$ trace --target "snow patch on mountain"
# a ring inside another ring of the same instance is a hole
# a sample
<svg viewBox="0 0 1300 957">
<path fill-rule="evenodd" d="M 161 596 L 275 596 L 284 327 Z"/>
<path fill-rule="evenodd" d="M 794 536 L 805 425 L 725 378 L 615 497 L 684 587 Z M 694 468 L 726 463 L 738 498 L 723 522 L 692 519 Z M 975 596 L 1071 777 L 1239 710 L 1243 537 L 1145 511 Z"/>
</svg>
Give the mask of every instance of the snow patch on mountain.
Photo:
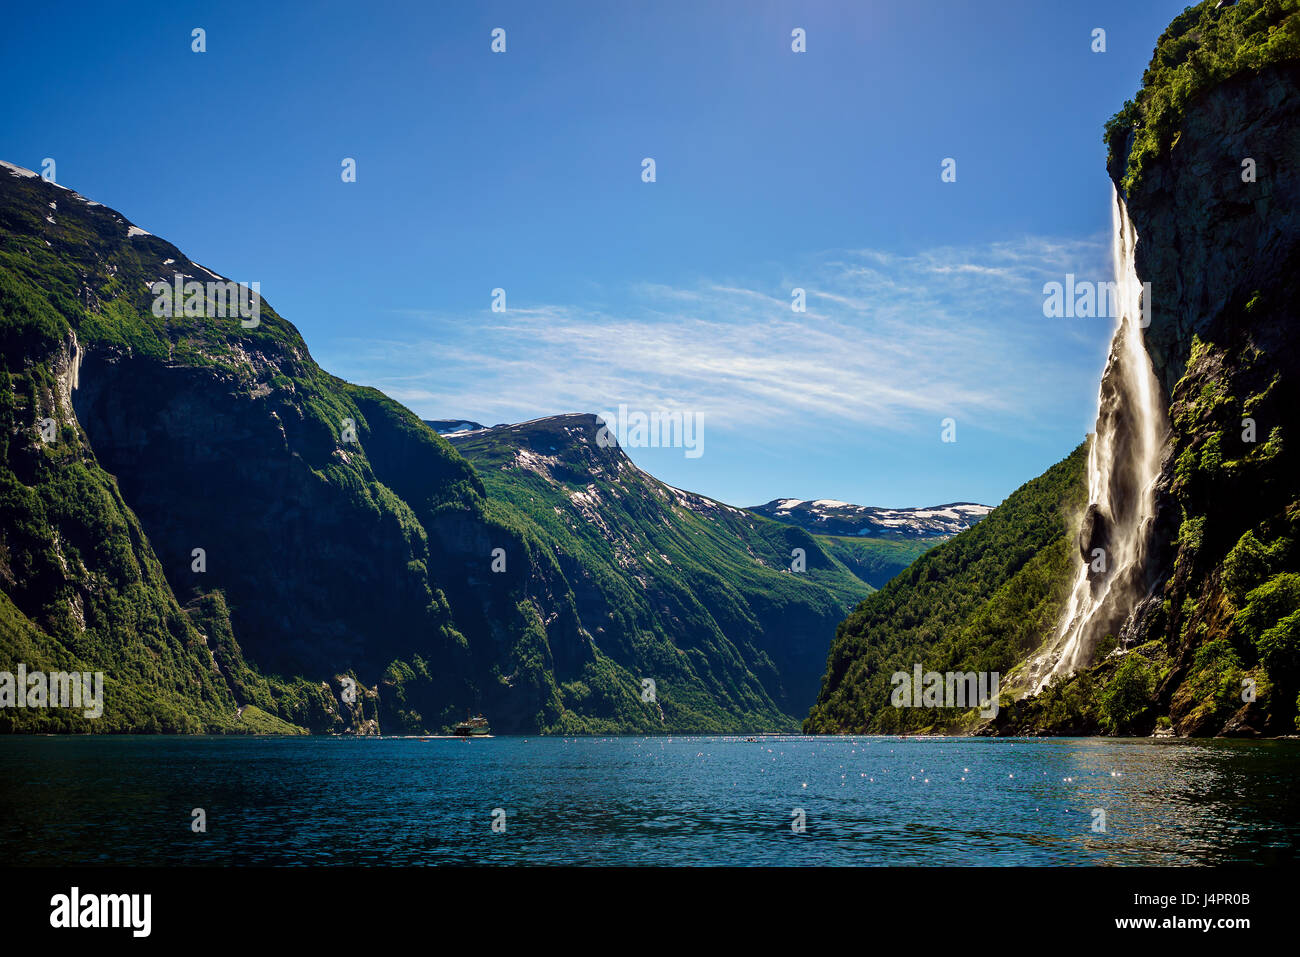
<svg viewBox="0 0 1300 957">
<path fill-rule="evenodd" d="M 928 538 L 947 538 L 968 528 L 992 511 L 991 507 L 975 503 L 963 502 L 916 508 L 881 508 L 858 505 L 834 499 L 805 500 L 795 499 L 777 499 L 763 505 L 751 507 L 749 511 L 762 516 L 798 526 L 815 533 L 842 536 Z"/>
</svg>

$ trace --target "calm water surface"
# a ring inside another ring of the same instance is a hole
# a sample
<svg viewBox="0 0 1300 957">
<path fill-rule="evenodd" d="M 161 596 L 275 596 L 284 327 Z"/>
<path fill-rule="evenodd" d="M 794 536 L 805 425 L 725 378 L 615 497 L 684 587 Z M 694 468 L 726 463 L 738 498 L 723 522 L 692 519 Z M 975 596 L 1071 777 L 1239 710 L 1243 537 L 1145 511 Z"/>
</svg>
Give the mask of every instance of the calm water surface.
<svg viewBox="0 0 1300 957">
<path fill-rule="evenodd" d="M 101 737 L 0 738 L 0 854 L 8 864 L 317 864 L 919 865 L 1294 863 L 1300 841 L 1300 742 L 1201 742 L 1137 739 L 965 739 L 768 737 L 752 742 L 732 737 L 412 739 Z M 208 832 L 191 832 L 193 808 L 206 809 Z M 505 810 L 505 833 L 492 832 L 493 813 Z M 1105 810 L 1105 833 L 1091 829 L 1097 808 Z M 797 808 L 807 817 L 803 834 L 791 830 Z"/>
</svg>

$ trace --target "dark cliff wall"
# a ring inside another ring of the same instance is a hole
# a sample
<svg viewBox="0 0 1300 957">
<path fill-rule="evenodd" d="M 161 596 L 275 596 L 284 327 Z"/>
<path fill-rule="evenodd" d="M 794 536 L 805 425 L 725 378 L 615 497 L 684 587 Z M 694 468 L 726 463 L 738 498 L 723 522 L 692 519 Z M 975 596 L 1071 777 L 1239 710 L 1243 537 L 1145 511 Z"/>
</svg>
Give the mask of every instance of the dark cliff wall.
<svg viewBox="0 0 1300 957">
<path fill-rule="evenodd" d="M 1300 669 L 1300 587 L 1297 537 L 1300 532 L 1300 431 L 1300 315 L 1300 63 L 1290 59 L 1242 71 L 1193 96 L 1157 150 L 1143 154 L 1136 176 L 1134 156 L 1112 145 L 1111 177 L 1129 189 L 1125 200 L 1139 237 L 1135 258 L 1140 278 L 1151 285 L 1151 322 L 1145 342 L 1169 401 L 1172 431 L 1158 486 L 1158 515 L 1152 538 L 1157 585 L 1125 627 L 1126 643 L 1162 642 L 1173 663 L 1156 685 L 1158 707 L 1182 734 L 1294 733 Z M 1202 24 L 1163 39 L 1157 53 L 1206 31 Z M 1295 14 L 1270 31 L 1295 31 Z M 1261 3 L 1234 14 L 1245 18 Z"/>
<path fill-rule="evenodd" d="M 1291 62 L 1232 78 L 1197 98 L 1187 113 L 1170 151 L 1145 165 L 1140 183 L 1126 199 L 1139 236 L 1136 257 L 1139 276 L 1152 284 L 1151 324 L 1144 334 L 1156 373 L 1170 397 L 1185 372 L 1195 338 L 1223 340 L 1229 323 L 1235 322 L 1235 332 L 1270 352 L 1284 347 L 1291 333 L 1284 323 L 1268 322 L 1262 313 L 1244 310 L 1256 293 L 1276 284 L 1292 265 L 1300 218 L 1300 64 Z M 1246 159 L 1254 161 L 1254 182 L 1243 181 Z M 1123 169 L 1112 162 L 1112 177 L 1122 179 Z"/>
</svg>

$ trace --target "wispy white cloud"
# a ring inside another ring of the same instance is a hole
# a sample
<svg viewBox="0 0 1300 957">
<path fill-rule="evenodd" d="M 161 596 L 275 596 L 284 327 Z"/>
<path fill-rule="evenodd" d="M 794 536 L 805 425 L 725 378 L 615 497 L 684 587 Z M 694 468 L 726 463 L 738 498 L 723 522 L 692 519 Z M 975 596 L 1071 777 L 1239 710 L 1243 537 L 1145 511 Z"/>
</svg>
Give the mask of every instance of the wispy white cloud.
<svg viewBox="0 0 1300 957">
<path fill-rule="evenodd" d="M 519 304 L 525 294 L 512 288 L 509 311 L 465 317 L 407 311 L 425 331 L 409 340 L 360 340 L 347 344 L 348 354 L 330 359 L 355 379 L 375 385 L 429 417 L 468 417 L 491 421 L 514 421 L 557 412 L 614 410 L 621 402 L 638 409 L 669 408 L 703 412 L 712 427 L 760 430 L 780 421 L 813 420 L 827 428 L 892 430 L 911 427 L 918 417 L 956 416 L 994 429 L 1022 428 L 1025 407 L 1047 403 L 1066 386 L 1094 380 L 1097 370 L 1076 355 L 1105 337 L 1107 330 L 1043 318 L 1041 285 L 1069 272 L 1102 279 L 1109 248 L 1104 238 L 1069 240 L 1028 237 L 979 247 L 933 249 L 907 256 L 873 250 L 835 251 L 769 273 L 762 282 L 734 277 L 674 285 L 644 282 L 621 290 L 601 289 L 603 300 L 623 303 L 617 312 L 580 303 Z M 806 289 L 807 312 L 791 311 L 791 289 Z"/>
</svg>

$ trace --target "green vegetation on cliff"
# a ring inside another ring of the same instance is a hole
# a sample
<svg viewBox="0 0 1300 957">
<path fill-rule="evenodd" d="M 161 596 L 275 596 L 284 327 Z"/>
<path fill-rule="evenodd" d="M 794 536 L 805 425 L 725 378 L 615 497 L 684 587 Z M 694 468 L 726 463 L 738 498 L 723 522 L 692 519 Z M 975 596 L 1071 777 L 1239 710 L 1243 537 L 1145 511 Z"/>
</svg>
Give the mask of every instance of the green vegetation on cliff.
<svg viewBox="0 0 1300 957">
<path fill-rule="evenodd" d="M 1120 721 L 1102 711 L 1095 688 L 1089 706 L 1075 708 L 1074 731 L 1100 727 L 1144 733 L 1162 722 L 1181 735 L 1294 733 L 1300 707 L 1294 576 L 1300 572 L 1300 466 L 1293 436 L 1300 399 L 1296 302 L 1300 300 L 1300 249 L 1297 245 L 1297 139 L 1300 135 L 1300 1 L 1248 0 L 1219 8 L 1207 0 L 1178 16 L 1159 39 L 1139 93 L 1107 126 L 1110 174 L 1126 193 L 1128 210 L 1139 237 L 1136 266 L 1153 291 L 1153 317 L 1145 339 L 1157 373 L 1168 393 L 1171 430 L 1165 471 L 1157 485 L 1157 516 L 1151 543 L 1152 594 L 1136 611 L 1125 636 L 1153 664 L 1154 682 L 1134 682 Z M 1062 728 L 1048 712 L 1069 699 L 1079 703 L 1114 669 L 1113 659 L 1049 690 L 1007 726 Z"/>
<path fill-rule="evenodd" d="M 1178 515 L 1179 531 L 1168 547 L 1174 556 L 1170 576 L 1163 586 L 1161 612 L 1151 623 L 1151 633 L 1164 634 L 1179 664 L 1161 697 L 1170 701 L 1170 715 L 1182 733 L 1213 733 L 1224 727 L 1279 732 L 1295 731 L 1300 691 L 1300 494 L 1294 482 L 1300 464 L 1289 440 L 1297 401 L 1297 375 L 1285 352 L 1268 348 L 1259 337 L 1252 348 L 1243 348 L 1229 335 L 1217 341 L 1198 340 L 1174 398 L 1173 472 L 1168 491 L 1169 509 Z M 1294 275 L 1272 291 L 1273 307 L 1254 311 L 1274 323 L 1294 324 L 1293 302 L 1300 289 Z"/>
<path fill-rule="evenodd" d="M 1125 148 L 1129 148 L 1121 185 L 1127 194 L 1139 187 L 1145 170 L 1176 143 L 1183 116 L 1199 94 L 1245 71 L 1258 71 L 1274 63 L 1300 58 L 1300 0 L 1243 0 L 1230 6 L 1216 7 L 1217 0 L 1204 0 L 1176 17 L 1158 39 L 1151 62 L 1143 76 L 1141 91 L 1108 122 L 1105 132 L 1111 166 L 1125 156 Z"/>
<path fill-rule="evenodd" d="M 875 588 L 882 587 L 921 556 L 945 539 L 939 538 L 876 538 L 860 536 L 844 536 L 816 535 L 815 537 L 824 550 L 859 578 Z"/>
<path fill-rule="evenodd" d="M 0 251 L 0 412 L 0 669 L 12 672 L 20 661 L 31 671 L 107 671 L 103 717 L 88 720 L 81 711 L 48 708 L 0 710 L 0 730 L 83 731 L 192 731 L 224 729 L 234 724 L 235 702 L 213 669 L 209 651 L 176 602 L 135 516 L 123 501 L 114 478 L 100 468 L 59 394 L 68 375 L 69 315 L 80 309 L 70 294 L 41 295 L 29 277 L 39 273 L 22 249 L 15 249 L 8 234 Z M 41 421 L 52 420 L 44 436 Z"/>
<path fill-rule="evenodd" d="M 847 609 L 870 590 L 805 531 L 665 485 L 637 468 L 620 448 L 599 446 L 595 416 L 567 415 L 455 437 L 452 444 L 477 467 L 492 500 L 512 507 L 520 522 L 520 533 L 537 541 L 572 590 L 578 614 L 593 638 L 598 652 L 572 680 L 559 686 L 560 701 L 637 730 L 660 730 L 668 723 L 703 730 L 793 729 L 814 699 L 831 633 Z M 639 699 L 642 678 L 654 679 L 659 706 L 649 708 Z M 805 570 L 791 571 L 793 550 L 803 549 Z"/>
<path fill-rule="evenodd" d="M 1086 443 L 1044 474 L 1021 487 L 978 524 L 925 554 L 889 584 L 863 601 L 839 627 L 830 654 L 820 696 L 803 727 L 810 733 L 898 733 L 966 729 L 974 720 L 973 712 L 952 709 L 898 708 L 891 704 L 891 676 L 920 664 L 924 671 L 995 671 L 1006 676 L 1051 633 L 1060 616 L 1079 558 L 1072 538 L 1076 520 L 1085 503 Z"/>
<path fill-rule="evenodd" d="M 133 229 L 119 214 L 16 168 L 0 167 L 0 667 L 104 671 L 105 715 L 97 720 L 50 708 L 5 710 L 0 730 L 415 733 L 442 730 L 471 710 L 487 713 L 496 731 L 579 733 L 792 730 L 812 699 L 831 632 L 848 607 L 870 589 L 808 535 L 661 485 L 612 452 L 609 475 L 588 475 L 576 444 L 552 456 L 554 469 L 507 468 L 520 447 L 475 448 L 477 469 L 410 411 L 373 389 L 347 384 L 317 367 L 297 331 L 264 301 L 253 326 L 234 313 L 158 315 L 152 283 L 219 279 L 168 242 Z M 794 548 L 806 549 L 807 572 L 789 571 Z M 657 684 L 653 700 L 642 700 L 645 678 Z"/>
</svg>

